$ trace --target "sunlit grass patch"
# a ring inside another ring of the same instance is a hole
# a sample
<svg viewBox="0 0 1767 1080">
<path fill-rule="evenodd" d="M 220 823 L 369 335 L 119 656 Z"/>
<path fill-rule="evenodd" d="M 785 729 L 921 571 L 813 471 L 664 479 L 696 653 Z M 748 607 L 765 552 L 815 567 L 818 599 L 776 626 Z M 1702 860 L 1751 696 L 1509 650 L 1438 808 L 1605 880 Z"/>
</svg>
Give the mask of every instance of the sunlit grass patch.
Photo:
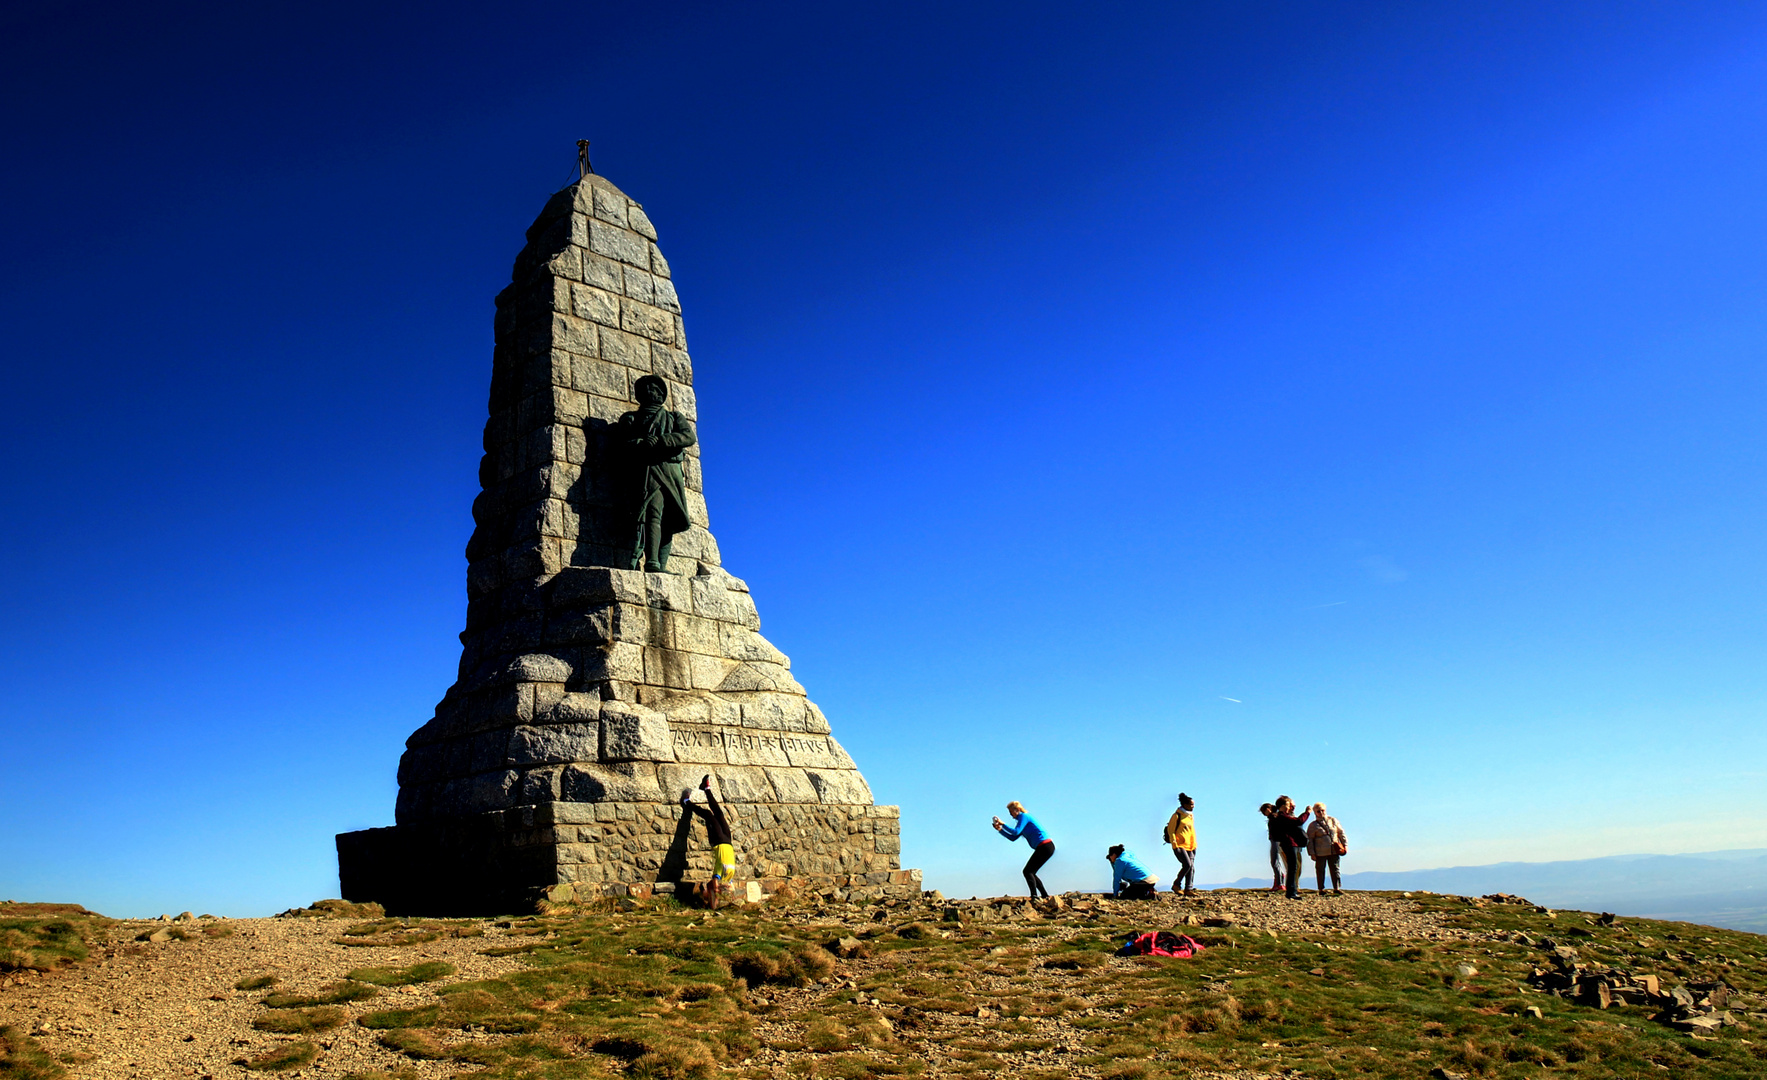
<svg viewBox="0 0 1767 1080">
<path fill-rule="evenodd" d="M 834 1080 L 863 1080 L 868 1077 L 885 1076 L 918 1075 L 926 1070 L 925 1063 L 915 1059 L 900 1059 L 877 1055 L 836 1055 L 828 1057 L 814 1058 L 795 1063 L 791 1070 L 794 1074 L 808 1078 L 830 1078 Z"/>
<path fill-rule="evenodd" d="M 380 919 L 386 914 L 382 905 L 373 902 L 355 903 L 333 898 L 316 901 L 307 908 L 291 909 L 282 913 L 277 917 L 286 918 Z"/>
<path fill-rule="evenodd" d="M 254 1019 L 251 1025 L 258 1030 L 283 1034 L 308 1034 L 322 1032 L 340 1026 L 348 1016 L 343 1009 L 333 1006 L 321 1006 L 309 1009 L 280 1009 Z"/>
<path fill-rule="evenodd" d="M 357 1018 L 356 1024 L 364 1028 L 385 1030 L 407 1028 L 429 1027 L 437 1023 L 441 1015 L 440 1006 L 424 1006 L 410 1009 L 381 1010 L 366 1013 Z"/>
<path fill-rule="evenodd" d="M 345 977 L 351 980 L 381 986 L 401 986 L 433 981 L 455 974 L 457 970 L 454 965 L 439 961 L 431 961 L 400 968 L 396 967 L 365 967 L 352 970 Z"/>
<path fill-rule="evenodd" d="M 9 1080 L 64 1080 L 68 1072 L 21 1029 L 14 1026 L 2 1026 L 0 1030 L 0 1076 Z"/>
<path fill-rule="evenodd" d="M 267 988 L 276 984 L 280 979 L 274 975 L 265 974 L 256 976 L 244 977 L 232 985 L 234 989 L 240 991 L 253 991 Z"/>
<path fill-rule="evenodd" d="M 397 1029 L 387 1031 L 378 1040 L 383 1046 L 418 1060 L 442 1060 L 451 1057 L 451 1051 L 439 1034 L 433 1031 L 418 1029 Z"/>
<path fill-rule="evenodd" d="M 477 937 L 484 935 L 484 927 L 471 923 L 448 923 L 392 918 L 385 918 L 352 925 L 344 930 L 335 943 L 352 947 L 398 947 L 425 943 L 443 938 Z"/>
<path fill-rule="evenodd" d="M 90 942 L 113 921 L 87 911 L 78 905 L 54 904 L 9 904 L 0 904 L 0 972 L 19 970 L 49 971 L 86 960 L 90 954 Z"/>
<path fill-rule="evenodd" d="M 835 970 L 836 960 L 827 950 L 818 945 L 804 943 L 784 952 L 748 950 L 728 958 L 726 966 L 732 978 L 740 980 L 750 987 L 770 984 L 793 986 L 806 986 L 830 975 Z"/>
<path fill-rule="evenodd" d="M 250 1071 L 284 1071 L 301 1068 L 312 1063 L 319 1056 L 320 1048 L 309 1040 L 284 1044 L 256 1057 L 238 1060 L 237 1064 Z"/>
<path fill-rule="evenodd" d="M 346 980 L 328 985 L 313 993 L 305 994 L 282 992 L 271 994 L 262 999 L 261 1004 L 274 1009 L 311 1007 L 342 1004 L 374 997 L 378 992 L 373 986 Z"/>
</svg>

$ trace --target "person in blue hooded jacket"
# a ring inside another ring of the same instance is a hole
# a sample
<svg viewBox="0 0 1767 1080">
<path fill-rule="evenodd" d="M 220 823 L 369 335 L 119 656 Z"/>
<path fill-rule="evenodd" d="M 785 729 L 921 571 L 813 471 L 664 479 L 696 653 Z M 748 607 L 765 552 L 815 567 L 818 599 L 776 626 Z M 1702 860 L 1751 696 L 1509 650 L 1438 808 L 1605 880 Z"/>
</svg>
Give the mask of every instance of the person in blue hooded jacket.
<svg viewBox="0 0 1767 1080">
<path fill-rule="evenodd" d="M 1131 853 L 1119 844 L 1108 849 L 1107 858 L 1112 863 L 1113 873 L 1112 895 L 1119 899 L 1151 899 L 1155 896 L 1158 879 Z"/>
<path fill-rule="evenodd" d="M 1055 845 L 1038 824 L 1025 810 L 1021 803 L 1015 800 L 1006 805 L 1013 818 L 1013 824 L 1009 829 L 998 815 L 992 819 L 993 826 L 1000 835 L 1010 842 L 1023 837 L 1033 850 L 1031 857 L 1022 871 L 1033 900 L 1041 896 L 1046 898 L 1050 895 L 1036 872 L 1055 854 Z"/>
</svg>

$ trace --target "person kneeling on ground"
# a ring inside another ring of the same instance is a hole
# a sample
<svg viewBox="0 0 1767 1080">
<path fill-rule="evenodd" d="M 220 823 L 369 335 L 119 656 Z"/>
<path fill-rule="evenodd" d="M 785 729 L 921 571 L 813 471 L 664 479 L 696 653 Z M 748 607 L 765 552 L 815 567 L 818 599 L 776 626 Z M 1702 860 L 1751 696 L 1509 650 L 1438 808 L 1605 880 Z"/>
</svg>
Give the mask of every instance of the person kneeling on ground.
<svg viewBox="0 0 1767 1080">
<path fill-rule="evenodd" d="M 690 813 L 704 817 L 709 841 L 713 848 L 715 868 L 712 878 L 702 887 L 702 895 L 709 906 L 716 910 L 721 892 L 729 890 L 734 880 L 736 867 L 732 831 L 724 810 L 711 790 L 711 777 L 708 773 L 702 780 L 700 787 L 704 792 L 708 806 L 701 806 L 693 801 L 691 790 L 682 795 L 682 804 Z"/>
<path fill-rule="evenodd" d="M 1158 879 L 1147 870 L 1135 857 L 1119 844 L 1111 847 L 1106 854 L 1113 867 L 1113 879 L 1112 894 L 1119 899 L 1152 899 L 1155 895 Z"/>
</svg>

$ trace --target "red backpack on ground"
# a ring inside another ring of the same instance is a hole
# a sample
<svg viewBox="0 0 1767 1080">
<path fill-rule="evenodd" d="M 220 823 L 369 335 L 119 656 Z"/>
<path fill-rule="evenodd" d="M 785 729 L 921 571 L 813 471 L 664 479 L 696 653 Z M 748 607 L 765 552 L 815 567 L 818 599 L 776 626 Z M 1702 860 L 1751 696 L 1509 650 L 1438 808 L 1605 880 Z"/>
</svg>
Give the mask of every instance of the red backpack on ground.
<svg viewBox="0 0 1767 1080">
<path fill-rule="evenodd" d="M 1167 931 L 1138 933 L 1129 937 L 1116 955 L 1121 956 L 1143 955 L 1176 958 L 1189 958 L 1204 950 L 1204 946 L 1188 936 Z"/>
</svg>

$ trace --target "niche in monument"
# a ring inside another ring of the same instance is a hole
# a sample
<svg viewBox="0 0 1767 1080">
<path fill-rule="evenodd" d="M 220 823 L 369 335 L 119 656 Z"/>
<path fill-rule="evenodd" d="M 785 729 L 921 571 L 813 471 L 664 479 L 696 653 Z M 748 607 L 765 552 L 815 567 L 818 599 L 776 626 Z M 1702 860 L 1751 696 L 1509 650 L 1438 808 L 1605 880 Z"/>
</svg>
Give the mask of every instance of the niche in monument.
<svg viewBox="0 0 1767 1080">
<path fill-rule="evenodd" d="M 496 298 L 495 347 L 474 531 L 467 548 L 467 614 L 458 677 L 401 756 L 395 825 L 337 836 L 342 896 L 404 914 L 481 914 L 515 910 L 538 896 L 648 895 L 707 878 L 712 869 L 706 837 L 679 800 L 709 772 L 733 821 L 739 880 L 865 897 L 918 892 L 921 874 L 900 868 L 898 808 L 875 805 L 864 778 L 791 672 L 789 659 L 759 634 L 760 620 L 746 584 L 723 568 L 706 510 L 692 373 L 677 292 L 645 211 L 605 179 L 588 171 L 578 182 L 553 195 L 529 230 L 509 286 Z"/>
</svg>

